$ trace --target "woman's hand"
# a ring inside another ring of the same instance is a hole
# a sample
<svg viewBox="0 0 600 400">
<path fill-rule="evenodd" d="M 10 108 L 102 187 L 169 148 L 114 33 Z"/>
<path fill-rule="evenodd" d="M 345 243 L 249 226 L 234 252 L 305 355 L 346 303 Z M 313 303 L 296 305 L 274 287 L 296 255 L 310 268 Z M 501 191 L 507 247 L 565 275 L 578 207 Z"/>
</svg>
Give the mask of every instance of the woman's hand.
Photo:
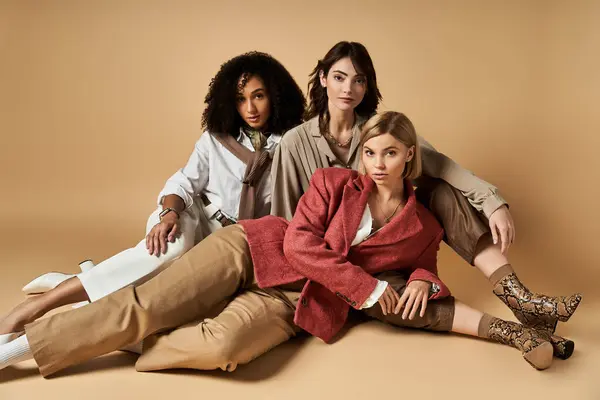
<svg viewBox="0 0 600 400">
<path fill-rule="evenodd" d="M 146 238 L 146 246 L 150 254 L 158 257 L 161 253 L 165 254 L 167 250 L 167 241 L 173 243 L 179 231 L 179 216 L 174 212 L 169 212 L 162 218 L 160 222 L 151 229 Z"/>
<path fill-rule="evenodd" d="M 420 306 L 421 310 L 419 316 L 424 317 L 431 286 L 431 282 L 416 280 L 409 283 L 395 308 L 394 313 L 397 315 L 404 306 L 404 311 L 402 315 L 402 319 L 406 319 L 408 317 L 411 321 L 415 316 Z"/>
<path fill-rule="evenodd" d="M 396 306 L 400 298 L 399 294 L 388 284 L 385 290 L 378 300 L 384 315 L 387 315 L 388 313 L 392 313 Z"/>
<path fill-rule="evenodd" d="M 502 254 L 505 254 L 515 239 L 515 225 L 512 216 L 509 211 L 507 206 L 503 204 L 503 206 L 494 211 L 490 217 L 489 222 L 494 244 L 498 244 L 498 234 L 500 235 L 501 243 L 501 250 Z"/>
</svg>

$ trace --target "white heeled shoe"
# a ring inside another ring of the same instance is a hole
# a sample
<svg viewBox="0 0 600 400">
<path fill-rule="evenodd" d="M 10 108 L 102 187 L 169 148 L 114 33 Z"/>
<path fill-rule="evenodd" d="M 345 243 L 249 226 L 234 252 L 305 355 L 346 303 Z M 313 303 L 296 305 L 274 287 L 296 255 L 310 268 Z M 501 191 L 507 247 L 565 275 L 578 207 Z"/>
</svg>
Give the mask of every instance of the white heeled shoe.
<svg viewBox="0 0 600 400">
<path fill-rule="evenodd" d="M 36 278 L 23 287 L 22 290 L 25 294 L 37 294 L 44 293 L 52 289 L 53 289 L 61 283 L 77 275 L 75 274 L 66 274 L 59 272 L 49 272 Z M 80 269 L 84 272 L 88 271 L 96 265 L 90 260 L 85 260 L 79 264 Z"/>
<path fill-rule="evenodd" d="M 23 287 L 22 290 L 25 294 L 35 294 L 44 293 L 52 289 L 53 289 L 61 283 L 77 275 L 74 274 L 66 274 L 58 272 L 49 272 L 38 277 L 33 280 Z"/>
<path fill-rule="evenodd" d="M 82 272 L 86 272 L 90 270 L 95 267 L 95 265 L 92 260 L 88 259 L 79 263 L 79 266 Z"/>
<path fill-rule="evenodd" d="M 25 333 L 24 331 L 20 331 L 20 332 L 5 334 L 0 334 L 0 345 L 4 345 L 21 336 Z"/>
</svg>

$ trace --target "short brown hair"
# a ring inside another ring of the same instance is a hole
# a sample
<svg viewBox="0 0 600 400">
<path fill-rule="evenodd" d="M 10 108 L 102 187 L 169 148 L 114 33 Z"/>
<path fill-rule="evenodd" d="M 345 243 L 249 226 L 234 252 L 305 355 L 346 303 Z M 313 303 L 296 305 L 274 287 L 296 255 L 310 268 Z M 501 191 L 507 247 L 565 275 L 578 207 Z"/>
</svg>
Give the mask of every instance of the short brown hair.
<svg viewBox="0 0 600 400">
<path fill-rule="evenodd" d="M 411 121 L 402 113 L 391 111 L 387 111 L 373 116 L 366 122 L 362 129 L 360 145 L 361 149 L 368 140 L 388 133 L 409 148 L 413 146 L 415 147 L 414 155 L 411 161 L 407 162 L 403 178 L 414 179 L 420 176 L 422 171 L 421 152 L 415 129 Z"/>
</svg>

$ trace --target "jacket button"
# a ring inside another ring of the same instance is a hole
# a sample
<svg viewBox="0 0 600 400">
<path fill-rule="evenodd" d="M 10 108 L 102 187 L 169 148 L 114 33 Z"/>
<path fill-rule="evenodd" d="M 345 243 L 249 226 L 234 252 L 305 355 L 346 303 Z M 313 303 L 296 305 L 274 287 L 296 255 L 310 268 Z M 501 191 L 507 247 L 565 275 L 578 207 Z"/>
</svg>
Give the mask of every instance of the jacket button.
<svg viewBox="0 0 600 400">
<path fill-rule="evenodd" d="M 301 302 L 302 306 L 306 307 L 307 306 L 307 302 L 306 298 L 303 297 L 301 300 Z"/>
<path fill-rule="evenodd" d="M 354 307 L 356 306 L 356 302 L 354 300 L 351 305 Z"/>
</svg>

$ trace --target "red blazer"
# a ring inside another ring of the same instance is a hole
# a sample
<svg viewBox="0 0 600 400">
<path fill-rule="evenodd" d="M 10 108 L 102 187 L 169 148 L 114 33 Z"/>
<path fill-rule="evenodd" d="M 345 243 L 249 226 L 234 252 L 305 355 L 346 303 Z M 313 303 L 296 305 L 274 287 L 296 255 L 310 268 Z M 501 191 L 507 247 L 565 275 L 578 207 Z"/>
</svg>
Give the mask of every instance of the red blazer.
<svg viewBox="0 0 600 400">
<path fill-rule="evenodd" d="M 404 182 L 408 200 L 403 210 L 378 232 L 358 245 L 350 247 L 356 235 L 371 191 L 375 184 L 370 178 L 353 170 L 337 168 L 316 169 L 311 179 L 310 186 L 300 200 L 291 223 L 281 217 L 267 216 L 257 220 L 240 221 L 246 232 L 253 262 L 256 279 L 260 287 L 273 287 L 307 278 L 296 311 L 294 321 L 298 326 L 327 342 L 340 330 L 346 321 L 350 306 L 359 309 L 376 287 L 377 280 L 371 275 L 388 270 L 405 270 L 410 273 L 409 281 L 422 280 L 438 283 L 441 290 L 430 298 L 435 299 L 450 295 L 449 290 L 437 276 L 437 252 L 443 236 L 443 230 L 433 215 L 422 205 L 416 201 L 414 191 L 409 181 Z"/>
</svg>

